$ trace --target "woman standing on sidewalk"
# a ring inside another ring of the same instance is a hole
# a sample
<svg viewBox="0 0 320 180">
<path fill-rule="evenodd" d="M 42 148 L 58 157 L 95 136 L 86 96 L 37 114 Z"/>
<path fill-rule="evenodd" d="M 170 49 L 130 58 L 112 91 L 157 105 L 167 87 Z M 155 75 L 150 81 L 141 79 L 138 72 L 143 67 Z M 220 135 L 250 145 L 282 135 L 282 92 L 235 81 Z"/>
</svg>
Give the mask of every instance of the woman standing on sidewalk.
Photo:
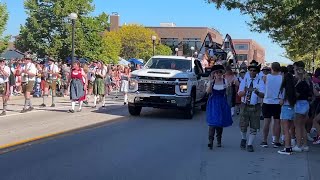
<svg viewBox="0 0 320 180">
<path fill-rule="evenodd" d="M 283 150 L 279 150 L 278 152 L 279 154 L 283 154 L 290 155 L 292 152 L 291 144 L 291 140 L 292 134 L 294 137 L 294 132 L 290 131 L 290 129 L 292 129 L 294 117 L 294 106 L 296 102 L 296 99 L 295 84 L 293 75 L 290 73 L 285 73 L 283 79 L 283 80 L 280 91 L 280 95 L 281 99 L 280 98 L 281 112 L 280 116 L 282 128 L 284 133 L 284 137 L 285 147 Z"/>
<path fill-rule="evenodd" d="M 97 100 L 99 96 L 99 102 L 101 102 L 105 101 L 104 94 L 105 96 L 105 83 L 104 79 L 106 75 L 106 72 L 102 63 L 100 62 L 97 63 L 97 68 L 94 73 L 95 78 L 93 86 L 94 102 L 93 108 L 96 108 Z"/>
<path fill-rule="evenodd" d="M 81 111 L 83 102 L 86 98 L 85 94 L 85 90 L 87 86 L 85 82 L 87 81 L 86 75 L 84 71 L 81 69 L 80 64 L 78 61 L 73 63 L 71 72 L 69 80 L 71 82 L 67 83 L 70 84 L 70 92 L 71 108 L 69 111 L 70 113 L 74 113 L 75 105 L 78 100 L 79 103 L 79 112 Z"/>
<path fill-rule="evenodd" d="M 124 105 L 126 105 L 128 101 L 128 95 L 129 85 L 130 71 L 129 67 L 125 67 L 124 70 L 124 72 L 121 77 L 121 92 L 125 93 L 124 94 Z"/>
<path fill-rule="evenodd" d="M 213 148 L 213 144 L 215 132 L 217 132 L 217 146 L 221 148 L 221 142 L 223 130 L 223 127 L 227 127 L 232 125 L 231 109 L 229 105 L 228 104 L 226 94 L 227 84 L 228 84 L 224 78 L 223 79 L 224 67 L 221 65 L 214 65 L 212 68 L 213 77 L 214 77 L 211 81 L 209 87 L 208 85 L 207 93 L 211 95 L 207 103 L 206 117 L 208 126 L 209 126 L 209 141 L 208 146 L 211 150 Z"/>
</svg>

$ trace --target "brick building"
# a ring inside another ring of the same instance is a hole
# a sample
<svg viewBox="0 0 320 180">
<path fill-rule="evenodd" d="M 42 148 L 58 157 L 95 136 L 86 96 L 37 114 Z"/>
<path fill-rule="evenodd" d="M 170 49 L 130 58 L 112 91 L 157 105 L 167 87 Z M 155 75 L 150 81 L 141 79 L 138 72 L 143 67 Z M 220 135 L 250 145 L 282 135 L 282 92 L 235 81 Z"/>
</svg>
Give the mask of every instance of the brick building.
<svg viewBox="0 0 320 180">
<path fill-rule="evenodd" d="M 260 63 L 265 64 L 265 49 L 252 39 L 233 39 L 234 48 L 235 48 L 238 58 L 238 59 L 241 63 L 243 61 L 247 61 L 249 62 L 254 59 L 258 61 Z"/>
</svg>

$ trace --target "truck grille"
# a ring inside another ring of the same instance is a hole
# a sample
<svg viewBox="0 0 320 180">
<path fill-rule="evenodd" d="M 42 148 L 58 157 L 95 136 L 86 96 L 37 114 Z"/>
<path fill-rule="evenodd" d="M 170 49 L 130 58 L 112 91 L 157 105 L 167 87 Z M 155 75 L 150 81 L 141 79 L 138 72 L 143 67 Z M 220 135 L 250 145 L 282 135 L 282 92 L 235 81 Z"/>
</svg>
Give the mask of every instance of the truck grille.
<svg viewBox="0 0 320 180">
<path fill-rule="evenodd" d="M 139 83 L 138 86 L 138 91 L 143 91 L 152 92 L 156 94 L 167 94 L 174 95 L 175 93 L 175 85 L 163 84 L 144 83 Z"/>
</svg>

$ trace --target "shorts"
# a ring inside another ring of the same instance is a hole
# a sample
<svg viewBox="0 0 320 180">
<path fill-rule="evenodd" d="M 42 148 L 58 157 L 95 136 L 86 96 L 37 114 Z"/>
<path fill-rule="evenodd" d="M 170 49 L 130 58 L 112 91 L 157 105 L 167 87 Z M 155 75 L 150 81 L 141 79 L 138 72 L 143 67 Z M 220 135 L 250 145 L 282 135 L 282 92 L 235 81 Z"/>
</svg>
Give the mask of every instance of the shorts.
<svg viewBox="0 0 320 180">
<path fill-rule="evenodd" d="M 24 93 L 27 92 L 32 92 L 34 87 L 35 82 L 34 81 L 31 81 L 27 82 L 23 82 L 22 85 L 22 90 Z"/>
<path fill-rule="evenodd" d="M 7 82 L 0 84 L 0 96 L 5 96 L 7 92 Z"/>
<path fill-rule="evenodd" d="M 241 104 L 240 109 L 240 121 L 239 125 L 241 130 L 241 132 L 247 132 L 247 127 L 250 126 L 250 128 L 256 130 L 260 129 L 260 121 L 261 105 L 259 104 L 250 106 L 243 104 Z"/>
<path fill-rule="evenodd" d="M 51 88 L 52 91 L 55 91 L 57 88 L 57 80 L 53 80 L 49 82 L 47 80 L 45 83 L 45 88 Z"/>
<path fill-rule="evenodd" d="M 280 118 L 282 120 L 294 120 L 294 118 L 295 112 L 294 107 L 292 107 L 288 105 L 284 105 L 281 107 L 281 111 Z"/>
<path fill-rule="evenodd" d="M 263 117 L 269 119 L 272 117 L 275 119 L 280 119 L 281 109 L 281 108 L 280 104 L 265 104 L 265 102 L 262 106 Z"/>
<path fill-rule="evenodd" d="M 310 107 L 309 102 L 306 100 L 298 100 L 295 105 L 294 109 L 296 114 L 304 115 L 308 115 L 308 114 Z"/>
</svg>

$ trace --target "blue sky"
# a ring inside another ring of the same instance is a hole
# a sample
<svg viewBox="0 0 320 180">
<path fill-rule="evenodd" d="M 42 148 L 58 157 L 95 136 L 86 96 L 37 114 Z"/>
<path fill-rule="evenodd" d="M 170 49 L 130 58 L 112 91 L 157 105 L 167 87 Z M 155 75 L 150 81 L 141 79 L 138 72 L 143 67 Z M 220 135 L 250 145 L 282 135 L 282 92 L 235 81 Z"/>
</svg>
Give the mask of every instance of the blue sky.
<svg viewBox="0 0 320 180">
<path fill-rule="evenodd" d="M 110 15 L 113 12 L 118 12 L 120 16 L 120 23 L 138 23 L 147 26 L 158 26 L 162 22 L 174 22 L 178 26 L 190 26 L 213 27 L 218 30 L 224 35 L 228 33 L 235 39 L 253 39 L 256 41 L 266 49 L 266 61 L 279 61 L 284 62 L 288 60 L 281 56 L 286 52 L 270 39 L 267 34 L 262 34 L 251 31 L 245 22 L 250 20 L 247 16 L 241 15 L 238 10 L 228 11 L 224 9 L 217 10 L 213 4 L 206 4 L 204 0 L 163 0 L 159 1 L 153 0 L 94 0 L 95 10 L 91 15 L 96 15 L 105 12 Z M 19 33 L 20 25 L 25 23 L 26 16 L 23 5 L 23 0 L 1 0 L 7 4 L 9 13 L 9 19 L 7 29 L 5 34 L 16 35 Z"/>
</svg>

